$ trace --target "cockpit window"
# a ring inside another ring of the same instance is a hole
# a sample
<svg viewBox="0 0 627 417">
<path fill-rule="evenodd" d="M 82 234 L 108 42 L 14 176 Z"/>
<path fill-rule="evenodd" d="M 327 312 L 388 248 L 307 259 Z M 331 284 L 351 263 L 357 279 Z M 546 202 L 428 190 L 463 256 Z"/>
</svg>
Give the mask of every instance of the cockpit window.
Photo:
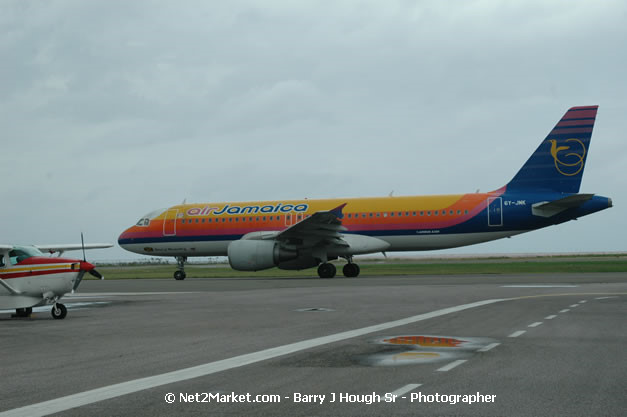
<svg viewBox="0 0 627 417">
<path fill-rule="evenodd" d="M 149 226 L 150 225 L 150 221 L 158 216 L 163 213 L 166 209 L 160 209 L 149 213 L 141 218 L 136 224 L 136 226 L 145 227 Z"/>
<path fill-rule="evenodd" d="M 9 252 L 10 261 L 12 265 L 18 264 L 24 260 L 34 256 L 43 256 L 42 252 L 35 248 L 31 247 L 20 247 L 16 246 L 14 249 Z"/>
</svg>

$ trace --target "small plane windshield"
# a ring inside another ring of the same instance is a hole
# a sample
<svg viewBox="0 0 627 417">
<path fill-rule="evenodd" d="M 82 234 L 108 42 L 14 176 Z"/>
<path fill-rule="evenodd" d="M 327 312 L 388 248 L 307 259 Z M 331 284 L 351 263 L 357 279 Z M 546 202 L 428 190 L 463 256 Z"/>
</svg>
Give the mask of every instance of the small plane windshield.
<svg viewBox="0 0 627 417">
<path fill-rule="evenodd" d="M 151 220 L 159 215 L 165 211 L 165 209 L 160 209 L 149 213 L 141 218 L 136 224 L 136 226 L 142 226 L 146 227 L 149 226 Z"/>
<path fill-rule="evenodd" d="M 32 247 L 24 246 L 15 246 L 14 249 L 9 252 L 10 261 L 12 265 L 14 265 L 24 260 L 34 256 L 44 256 L 43 253 L 36 248 Z"/>
</svg>

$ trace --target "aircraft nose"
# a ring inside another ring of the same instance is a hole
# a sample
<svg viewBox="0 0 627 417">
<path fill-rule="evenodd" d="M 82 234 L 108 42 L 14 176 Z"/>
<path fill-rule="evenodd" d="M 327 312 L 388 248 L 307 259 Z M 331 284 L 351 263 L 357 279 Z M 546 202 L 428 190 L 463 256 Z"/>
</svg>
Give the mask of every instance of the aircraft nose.
<svg viewBox="0 0 627 417">
<path fill-rule="evenodd" d="M 124 247 L 126 245 L 125 244 L 129 243 L 130 239 L 130 235 L 129 230 L 131 229 L 127 229 L 119 235 L 118 239 L 118 243 L 120 247 Z"/>
</svg>

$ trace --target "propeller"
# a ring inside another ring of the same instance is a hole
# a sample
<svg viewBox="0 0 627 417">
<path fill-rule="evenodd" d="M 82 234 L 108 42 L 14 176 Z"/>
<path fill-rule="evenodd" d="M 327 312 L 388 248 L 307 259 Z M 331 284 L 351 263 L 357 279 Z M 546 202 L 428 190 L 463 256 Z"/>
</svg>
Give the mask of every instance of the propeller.
<svg viewBox="0 0 627 417">
<path fill-rule="evenodd" d="M 86 261 L 85 247 L 84 240 L 83 232 L 81 232 L 81 244 L 83 255 L 83 260 L 80 264 L 80 271 L 73 285 L 72 292 L 77 289 L 84 276 L 86 272 L 98 279 L 103 280 L 104 276 L 97 271 L 96 270 L 94 265 Z"/>
<path fill-rule="evenodd" d="M 81 232 L 81 243 L 83 255 L 83 262 L 87 264 L 88 265 L 81 265 L 81 270 L 85 270 L 91 274 L 89 275 L 91 275 L 103 281 L 104 277 L 104 276 L 97 271 L 95 269 L 93 265 L 88 263 L 87 263 L 86 259 L 85 250 L 84 239 L 83 232 Z"/>
</svg>

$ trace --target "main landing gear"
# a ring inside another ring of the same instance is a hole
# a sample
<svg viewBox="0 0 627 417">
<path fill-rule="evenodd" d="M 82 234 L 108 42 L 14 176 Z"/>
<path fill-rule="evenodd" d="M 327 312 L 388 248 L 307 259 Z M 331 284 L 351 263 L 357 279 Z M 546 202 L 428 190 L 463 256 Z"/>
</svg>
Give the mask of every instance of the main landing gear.
<svg viewBox="0 0 627 417">
<path fill-rule="evenodd" d="M 317 271 L 320 278 L 331 278 L 335 277 L 336 273 L 336 266 L 330 263 L 326 262 L 320 264 Z"/>
<path fill-rule="evenodd" d="M 187 257 L 182 256 L 178 256 L 174 258 L 177 260 L 177 271 L 175 271 L 174 275 L 174 279 L 177 280 L 183 280 L 187 277 L 186 276 L 184 269 L 184 265 L 187 259 Z"/>
<path fill-rule="evenodd" d="M 318 274 L 320 278 L 331 278 L 335 277 L 336 273 L 336 269 L 335 265 L 327 262 L 322 262 L 318 267 Z M 347 264 L 343 268 L 342 272 L 345 277 L 357 277 L 360 272 L 360 266 L 352 262 L 352 259 L 349 259 Z"/>
<path fill-rule="evenodd" d="M 350 262 L 343 267 L 343 273 L 345 277 L 357 277 L 360 272 L 360 266 L 354 263 Z"/>
</svg>

